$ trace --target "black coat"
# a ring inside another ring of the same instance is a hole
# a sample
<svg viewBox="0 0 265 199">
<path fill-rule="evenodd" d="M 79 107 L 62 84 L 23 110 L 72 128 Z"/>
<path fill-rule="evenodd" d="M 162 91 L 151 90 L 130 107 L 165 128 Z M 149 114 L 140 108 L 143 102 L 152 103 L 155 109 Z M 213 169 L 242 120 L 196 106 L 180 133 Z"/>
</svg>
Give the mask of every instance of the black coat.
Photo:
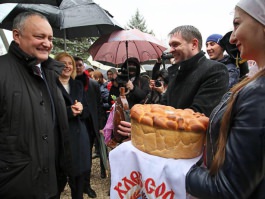
<svg viewBox="0 0 265 199">
<path fill-rule="evenodd" d="M 146 78 L 139 76 L 137 76 L 133 82 L 134 88 L 134 89 L 129 92 L 126 96 L 129 106 L 129 108 L 131 108 L 136 104 L 144 103 L 144 101 L 146 98 L 149 92 L 151 91 L 148 80 Z"/>
<path fill-rule="evenodd" d="M 61 170 L 61 166 L 70 165 L 69 130 L 67 119 L 67 115 L 62 94 L 56 83 L 58 76 L 64 65 L 50 58 L 41 64 L 43 74 L 46 78 L 48 83 L 52 98 L 50 96 L 44 80 L 40 77 L 33 74 L 32 66 L 36 65 L 36 59 L 22 52 L 18 45 L 12 42 L 9 48 L 9 53 L 0 57 L 0 198 L 7 199 L 45 199 L 57 194 L 57 183 L 56 174 Z M 51 109 L 53 100 L 54 109 Z M 67 166 L 66 168 L 71 168 L 71 166 Z"/>
<path fill-rule="evenodd" d="M 220 101 L 223 95 L 227 92 L 228 88 L 229 78 L 227 69 L 225 65 L 221 63 L 207 59 L 202 51 L 190 59 L 180 63 L 178 68 L 177 73 L 174 77 L 172 76 L 165 94 L 162 98 L 161 103 L 167 105 L 182 109 L 190 108 L 197 112 L 203 113 L 208 117 L 214 108 Z"/>
<path fill-rule="evenodd" d="M 70 140 L 71 148 L 73 163 L 72 165 L 73 169 L 73 176 L 78 176 L 85 172 L 89 170 L 91 166 L 91 161 L 89 158 L 91 157 L 90 150 L 90 145 L 88 133 L 85 123 L 85 119 L 87 119 L 89 115 L 87 100 L 86 99 L 83 86 L 81 82 L 70 78 L 69 83 L 70 91 L 69 95 L 62 84 L 58 81 L 59 86 L 63 94 L 64 99 L 67 110 L 68 119 L 70 131 Z M 74 116 L 71 107 L 74 104 L 75 100 L 82 103 L 83 107 L 82 115 Z"/>
<path fill-rule="evenodd" d="M 228 127 L 229 131 L 228 138 L 226 145 L 226 153 L 225 160 L 223 165 L 215 176 L 210 176 L 208 170 L 208 169 L 195 165 L 191 168 L 186 177 L 186 187 L 187 191 L 196 197 L 204 199 L 210 198 L 223 199 L 265 199 L 265 127 L 264 123 L 265 119 L 265 88 L 265 77 L 262 77 L 246 85 L 238 94 L 231 115 L 230 125 Z M 219 133 L 221 119 L 226 108 L 226 104 L 231 94 L 227 93 L 222 100 L 222 101 L 214 110 L 211 115 L 209 127 L 207 133 L 207 163 L 207 168 L 211 167 L 213 156 L 216 152 L 216 144 Z"/>
<path fill-rule="evenodd" d="M 224 59 L 218 60 L 218 62 L 225 64 L 228 70 L 229 74 L 229 89 L 233 87 L 233 86 L 239 82 L 240 73 L 240 69 L 236 66 L 236 60 L 232 59 L 230 56 L 226 55 L 222 58 Z"/>
<path fill-rule="evenodd" d="M 102 104 L 101 94 L 98 82 L 88 77 L 84 72 L 83 74 L 76 77 L 76 80 L 78 80 L 82 82 L 85 89 L 85 92 L 88 105 L 89 114 L 90 114 L 88 119 L 87 126 L 88 129 L 92 135 L 90 136 L 94 137 L 96 136 L 99 140 L 99 130 L 104 128 L 104 123 L 106 120 L 105 115 Z"/>
</svg>

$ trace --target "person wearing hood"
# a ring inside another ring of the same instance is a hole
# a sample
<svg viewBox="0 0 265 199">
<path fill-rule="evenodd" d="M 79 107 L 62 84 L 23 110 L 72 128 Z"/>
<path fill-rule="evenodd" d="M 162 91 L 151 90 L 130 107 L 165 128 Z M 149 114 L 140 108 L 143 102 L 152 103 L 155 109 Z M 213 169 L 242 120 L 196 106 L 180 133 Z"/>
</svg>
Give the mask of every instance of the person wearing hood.
<svg viewBox="0 0 265 199">
<path fill-rule="evenodd" d="M 229 89 L 237 83 L 238 83 L 240 75 L 240 70 L 235 64 L 235 60 L 228 55 L 224 55 L 224 48 L 220 45 L 219 41 L 221 40 L 223 36 L 219 34 L 213 34 L 209 36 L 206 41 L 206 50 L 208 55 L 211 60 L 215 60 L 226 65 L 227 68 L 229 73 Z"/>
<path fill-rule="evenodd" d="M 13 40 L 11 43 L 7 54 L 0 56 L 0 166 L 0 198 L 5 199 L 50 199 L 55 197 L 58 192 L 58 176 L 63 173 L 67 174 L 71 174 L 72 169 L 71 164 L 72 163 L 69 138 L 69 129 L 66 110 L 62 93 L 57 85 L 58 76 L 64 68 L 63 64 L 49 57 L 49 55 L 52 49 L 53 31 L 46 17 L 37 12 L 22 12 L 14 18 L 12 31 L 13 35 Z"/>
<path fill-rule="evenodd" d="M 116 79 L 114 80 L 115 82 L 111 88 L 109 96 L 109 100 L 110 104 L 113 99 L 113 95 L 115 95 L 115 97 L 119 97 L 119 87 L 124 86 L 129 92 L 126 96 L 129 104 L 129 108 L 136 104 L 143 103 L 145 99 L 150 91 L 149 83 L 147 79 L 143 77 L 140 76 L 140 63 L 138 59 L 134 57 L 131 57 L 123 63 L 119 73 Z"/>
</svg>

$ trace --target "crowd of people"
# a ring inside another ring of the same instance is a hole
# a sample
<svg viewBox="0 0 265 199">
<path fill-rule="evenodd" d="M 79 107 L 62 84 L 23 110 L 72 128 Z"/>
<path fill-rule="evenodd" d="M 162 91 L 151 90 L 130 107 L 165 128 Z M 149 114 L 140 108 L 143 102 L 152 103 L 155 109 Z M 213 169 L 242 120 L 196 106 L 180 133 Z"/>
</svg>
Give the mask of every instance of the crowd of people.
<svg viewBox="0 0 265 199">
<path fill-rule="evenodd" d="M 204 44 L 199 30 L 191 25 L 178 26 L 169 33 L 169 51 L 172 55 L 171 60 L 172 65 L 168 69 L 160 68 L 161 62 L 159 57 L 151 77 L 140 74 L 140 62 L 136 57 L 130 57 L 121 65 L 120 69 L 112 68 L 107 71 L 107 79 L 99 70 L 86 71 L 83 59 L 64 52 L 57 54 L 54 59 L 49 57 L 52 47 L 53 32 L 47 18 L 37 12 L 24 12 L 15 17 L 13 24 L 13 40 L 6 55 L 0 56 L 0 186 L 0 198 L 11 199 L 59 199 L 67 182 L 70 186 L 72 199 L 83 199 L 84 192 L 91 198 L 97 198 L 96 190 L 92 189 L 90 182 L 92 159 L 92 150 L 94 145 L 100 159 L 101 178 L 106 178 L 106 169 L 103 163 L 102 150 L 108 151 L 107 147 L 99 147 L 100 136 L 104 135 L 106 144 L 113 139 L 113 114 L 115 114 L 115 101 L 121 94 L 121 87 L 126 88 L 126 98 L 129 109 L 139 103 L 163 104 L 179 109 L 189 108 L 210 118 L 210 122 L 207 130 L 205 150 L 200 161 L 195 164 L 186 174 L 186 192 L 196 198 L 265 198 L 265 129 L 264 125 L 265 89 L 265 38 L 265 2 L 261 0 L 241 0 L 236 4 L 233 22 L 234 28 L 230 37 L 230 43 L 235 45 L 242 59 L 255 61 L 258 68 L 255 74 L 242 78 L 238 60 L 223 52 L 227 50 L 220 40 L 224 37 L 215 33 L 209 36 Z M 131 125 L 129 121 L 120 121 L 117 132 L 129 140 L 131 136 Z M 205 44 L 209 60 L 201 49 Z"/>
</svg>

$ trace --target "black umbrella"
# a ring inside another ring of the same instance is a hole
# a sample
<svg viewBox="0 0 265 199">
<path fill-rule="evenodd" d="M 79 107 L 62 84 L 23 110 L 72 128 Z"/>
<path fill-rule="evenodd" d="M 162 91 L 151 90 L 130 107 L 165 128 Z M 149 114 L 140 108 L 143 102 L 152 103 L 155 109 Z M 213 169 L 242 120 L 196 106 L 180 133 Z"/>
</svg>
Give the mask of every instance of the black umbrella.
<svg viewBox="0 0 265 199">
<path fill-rule="evenodd" d="M 60 0 L 0 0 L 0 4 L 7 3 L 12 3 L 29 4 L 46 4 L 58 7 L 70 7 L 76 5 L 84 4 L 85 3 L 92 2 L 92 0 Z"/>
<path fill-rule="evenodd" d="M 55 6 L 59 6 L 63 0 L 0 0 L 0 4 L 5 3 L 21 3 L 36 4 L 47 4 Z"/>
<path fill-rule="evenodd" d="M 45 4 L 17 4 L 0 22 L 0 28 L 10 30 L 12 30 L 12 25 L 14 17 L 18 14 L 25 11 L 29 11 L 29 10 L 41 13 L 47 17 L 53 29 L 54 36 L 59 38 L 70 39 L 81 37 L 99 37 L 105 34 L 108 34 L 116 30 L 120 30 L 122 29 L 114 19 L 112 15 L 107 11 L 102 8 L 91 0 L 63 0 L 59 7 Z M 0 14 L 4 10 L 6 10 L 5 5 L 7 4 L 0 4 Z"/>
</svg>

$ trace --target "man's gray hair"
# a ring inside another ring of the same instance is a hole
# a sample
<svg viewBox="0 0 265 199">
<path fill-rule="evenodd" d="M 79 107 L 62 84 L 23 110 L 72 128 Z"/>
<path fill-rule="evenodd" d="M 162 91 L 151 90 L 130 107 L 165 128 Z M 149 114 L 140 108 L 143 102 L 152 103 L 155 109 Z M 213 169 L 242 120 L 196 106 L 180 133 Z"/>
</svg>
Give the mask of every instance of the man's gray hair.
<svg viewBox="0 0 265 199">
<path fill-rule="evenodd" d="M 14 18 L 13 25 L 12 29 L 17 29 L 21 31 L 23 31 L 24 25 L 26 20 L 30 17 L 35 16 L 39 16 L 39 17 L 48 21 L 48 20 L 45 16 L 40 13 L 36 12 L 28 11 L 27 12 L 23 12 L 19 14 Z"/>
<path fill-rule="evenodd" d="M 179 26 L 175 28 L 168 34 L 170 37 L 174 35 L 176 33 L 180 33 L 184 40 L 188 41 L 186 42 L 191 42 L 192 40 L 192 39 L 196 38 L 198 41 L 198 47 L 200 51 L 202 48 L 202 36 L 200 32 L 196 27 L 189 25 L 182 25 L 184 26 Z"/>
</svg>

